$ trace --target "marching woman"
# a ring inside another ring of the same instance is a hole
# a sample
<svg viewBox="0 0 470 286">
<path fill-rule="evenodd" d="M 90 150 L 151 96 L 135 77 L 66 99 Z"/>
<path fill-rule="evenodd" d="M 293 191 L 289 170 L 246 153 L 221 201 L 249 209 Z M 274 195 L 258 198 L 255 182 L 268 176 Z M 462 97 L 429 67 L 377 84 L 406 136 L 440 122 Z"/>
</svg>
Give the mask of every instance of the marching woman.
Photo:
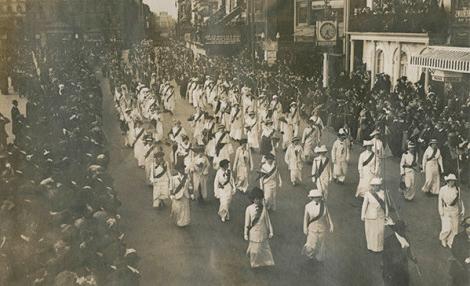
<svg viewBox="0 0 470 286">
<path fill-rule="evenodd" d="M 227 127 L 230 131 L 230 137 L 234 140 L 240 140 L 242 136 L 243 132 L 243 121 L 242 110 L 239 105 L 238 103 L 235 103 L 232 108 L 230 114 L 230 123 Z"/>
<path fill-rule="evenodd" d="M 307 240 L 303 248 L 302 253 L 310 259 L 315 259 L 320 262 L 324 260 L 326 249 L 325 244 L 327 231 L 333 232 L 334 227 L 322 193 L 320 190 L 314 189 L 309 192 L 308 197 L 312 200 L 305 206 L 303 228 L 304 233 L 307 237 Z"/>
<path fill-rule="evenodd" d="M 384 243 L 384 231 L 386 218 L 388 217 L 388 207 L 386 201 L 385 192 L 381 189 L 382 179 L 378 178 L 374 178 L 369 182 L 372 187 L 370 191 L 365 193 L 361 214 L 361 220 L 365 222 L 365 230 L 367 245 L 368 249 L 373 252 L 382 252 Z"/>
<path fill-rule="evenodd" d="M 356 192 L 356 197 L 363 197 L 368 192 L 370 188 L 370 184 L 371 180 L 377 176 L 378 169 L 378 165 L 376 162 L 376 157 L 374 152 L 372 152 L 372 147 L 373 145 L 371 141 L 365 140 L 363 144 L 364 148 L 367 148 L 359 155 L 358 165 L 359 177 L 360 177 L 358 185 Z"/>
<path fill-rule="evenodd" d="M 230 164 L 228 160 L 224 159 L 219 164 L 220 167 L 217 171 L 214 182 L 214 195 L 220 202 L 218 214 L 220 216 L 222 223 L 230 219 L 230 215 L 229 211 L 232 198 L 236 191 L 236 190 L 231 171 L 229 167 Z"/>
<path fill-rule="evenodd" d="M 240 146 L 236 149 L 233 167 L 236 176 L 235 183 L 237 189 L 244 193 L 247 191 L 249 182 L 249 174 L 253 169 L 253 163 L 251 151 L 247 144 L 247 138 L 243 137 L 240 141 Z"/>
<path fill-rule="evenodd" d="M 192 193 L 192 188 L 190 180 L 187 174 L 184 173 L 184 169 L 178 168 L 176 170 L 176 175 L 172 176 L 170 180 L 170 198 L 172 201 L 171 215 L 174 219 L 177 226 L 182 227 L 189 225 L 191 220 L 190 213 L 190 199 L 194 198 L 194 195 Z"/>
<path fill-rule="evenodd" d="M 206 200 L 208 195 L 207 179 L 208 177 L 210 165 L 209 159 L 207 157 L 204 153 L 204 145 L 198 145 L 193 148 L 194 153 L 187 161 L 186 167 L 187 173 L 191 176 L 193 184 L 194 190 L 195 199 L 200 200 Z"/>
<path fill-rule="evenodd" d="M 275 265 L 269 243 L 269 239 L 273 237 L 273 228 L 270 220 L 268 211 L 263 202 L 263 190 L 255 187 L 250 193 L 250 198 L 253 203 L 246 208 L 245 216 L 244 235 L 244 239 L 250 243 L 247 250 L 247 254 L 250 258 L 251 269 L 264 266 L 271 266 Z"/>
<path fill-rule="evenodd" d="M 445 177 L 446 185 L 440 188 L 438 200 L 438 209 L 441 220 L 441 230 L 439 237 L 442 246 L 451 248 L 455 237 L 458 233 L 459 218 L 465 214 L 465 210 L 460 190 L 456 184 L 457 182 L 457 178 L 454 174 L 450 174 Z"/>
<path fill-rule="evenodd" d="M 269 153 L 264 157 L 265 159 L 261 166 L 260 175 L 260 187 L 264 190 L 266 206 L 268 210 L 272 210 L 275 211 L 277 207 L 277 196 L 278 188 L 282 188 L 282 180 L 279 172 L 277 166 L 274 154 Z"/>
<path fill-rule="evenodd" d="M 245 126 L 244 126 L 247 138 L 248 138 L 248 145 L 250 149 L 259 149 L 260 146 L 259 141 L 259 125 L 254 111 L 249 111 L 247 115 L 246 117 L 245 115 Z"/>
<path fill-rule="evenodd" d="M 422 191 L 428 194 L 437 195 L 439 194 L 440 184 L 440 174 L 444 172 L 443 167 L 443 162 L 440 150 L 437 146 L 438 142 L 436 139 L 432 139 L 429 144 L 430 145 L 426 150 L 423 155 L 422 162 L 422 169 L 425 173 L 425 183 L 422 188 Z"/>
<path fill-rule="evenodd" d="M 314 125 L 312 120 L 309 120 L 309 125 L 304 129 L 302 139 L 303 151 L 304 161 L 307 162 L 312 162 L 314 158 L 314 149 L 320 142 L 320 132 L 319 128 L 315 125 Z"/>
<path fill-rule="evenodd" d="M 154 161 L 151 168 L 150 175 L 150 180 L 153 186 L 153 208 L 159 208 L 163 203 L 163 201 L 169 199 L 170 187 L 170 182 L 169 165 L 164 159 L 164 153 L 160 151 L 154 155 Z"/>
</svg>

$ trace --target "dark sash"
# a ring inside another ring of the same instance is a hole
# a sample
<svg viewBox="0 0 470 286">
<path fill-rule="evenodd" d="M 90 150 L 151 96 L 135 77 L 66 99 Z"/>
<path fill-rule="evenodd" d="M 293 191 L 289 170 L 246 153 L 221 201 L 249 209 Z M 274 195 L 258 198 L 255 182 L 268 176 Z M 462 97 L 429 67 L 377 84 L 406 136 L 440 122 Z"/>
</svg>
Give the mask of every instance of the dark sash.
<svg viewBox="0 0 470 286">
<path fill-rule="evenodd" d="M 229 173 L 228 172 L 228 177 L 225 183 L 221 184 L 220 182 L 219 184 L 219 188 L 224 188 L 226 185 L 230 183 L 231 174 Z"/>
<path fill-rule="evenodd" d="M 457 187 L 458 194 L 457 192 L 457 195 L 453 201 L 449 204 L 446 206 L 455 206 L 457 203 L 459 199 L 460 195 L 460 191 Z"/>
<path fill-rule="evenodd" d="M 143 134 L 145 130 L 146 129 L 142 129 L 138 135 L 137 135 L 136 139 L 133 144 L 133 147 Z"/>
<path fill-rule="evenodd" d="M 319 168 L 318 168 L 316 173 L 314 175 L 315 178 L 319 178 L 325 169 L 329 162 L 329 158 L 326 158 L 325 162 L 323 164 L 321 161 Z"/>
<path fill-rule="evenodd" d="M 216 108 L 214 113 L 217 114 L 219 113 L 221 106 L 221 101 L 220 100 L 218 101 L 217 102 Z"/>
<path fill-rule="evenodd" d="M 263 175 L 259 178 L 264 180 L 271 177 L 277 170 L 277 166 L 275 165 L 272 169 L 272 170 L 267 173 L 261 174 Z"/>
<path fill-rule="evenodd" d="M 178 136 L 182 129 L 182 127 L 181 127 L 174 133 L 173 134 L 173 130 L 172 128 L 171 133 L 175 139 L 177 136 Z"/>
<path fill-rule="evenodd" d="M 314 217 L 309 220 L 308 222 L 307 229 L 309 225 L 310 227 L 310 224 L 318 220 L 324 215 L 325 209 L 325 204 L 323 200 L 321 200 L 320 203 L 320 210 L 317 216 Z"/>
<path fill-rule="evenodd" d="M 166 172 L 167 170 L 166 164 L 163 164 L 162 169 L 163 167 L 163 170 L 160 174 L 156 175 L 154 173 L 154 178 L 157 179 L 161 178 Z"/>
<path fill-rule="evenodd" d="M 147 152 L 144 157 L 145 157 L 146 160 L 148 157 L 154 149 L 155 149 L 156 145 L 153 145 Z"/>
<path fill-rule="evenodd" d="M 366 166 L 367 165 L 371 162 L 375 155 L 375 154 L 373 151 L 370 156 L 363 162 L 362 166 Z"/>
<path fill-rule="evenodd" d="M 412 154 L 413 156 L 413 162 L 410 164 L 403 164 L 402 167 L 404 168 L 408 168 L 413 169 L 417 166 L 416 157 L 418 157 L 414 154 Z"/>
<path fill-rule="evenodd" d="M 197 118 L 194 119 L 194 122 L 200 121 L 198 120 L 205 114 L 201 113 L 200 113 Z"/>
<path fill-rule="evenodd" d="M 259 221 L 260 220 L 263 209 L 263 205 L 259 205 L 257 211 L 253 220 L 249 226 L 247 227 L 248 231 L 249 232 Z"/>
<path fill-rule="evenodd" d="M 174 88 L 171 93 L 167 98 L 166 100 L 168 103 L 170 99 L 174 94 Z"/>
<path fill-rule="evenodd" d="M 371 193 L 372 195 L 376 200 L 377 201 L 384 212 L 385 214 L 386 210 L 386 205 L 385 201 L 380 198 L 377 194 L 378 193 L 372 192 Z"/>
<path fill-rule="evenodd" d="M 240 111 L 240 108 L 237 108 L 237 110 L 233 117 L 231 121 L 231 123 L 235 123 L 234 122 L 236 119 Z"/>
<path fill-rule="evenodd" d="M 222 141 L 225 137 L 227 133 L 224 132 L 216 143 L 216 155 L 218 156 L 223 146 Z"/>
<path fill-rule="evenodd" d="M 173 194 L 177 194 L 184 186 L 186 183 L 187 179 L 187 175 L 185 174 L 183 177 L 183 178 L 180 183 L 173 192 Z"/>
<path fill-rule="evenodd" d="M 438 148 L 434 149 L 432 154 L 431 157 L 427 158 L 427 161 L 433 160 L 436 154 L 438 149 L 436 149 Z"/>
</svg>

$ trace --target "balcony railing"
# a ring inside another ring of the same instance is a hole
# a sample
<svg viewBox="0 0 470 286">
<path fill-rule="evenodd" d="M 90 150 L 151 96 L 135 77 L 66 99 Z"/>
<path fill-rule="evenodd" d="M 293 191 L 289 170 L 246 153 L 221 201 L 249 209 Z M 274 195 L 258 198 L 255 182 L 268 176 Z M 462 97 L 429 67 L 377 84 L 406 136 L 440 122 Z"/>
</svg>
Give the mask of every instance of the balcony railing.
<svg viewBox="0 0 470 286">
<path fill-rule="evenodd" d="M 432 9 L 427 8 L 415 9 L 391 9 L 377 8 L 373 10 L 367 8 L 357 8 L 351 17 L 350 30 L 356 32 L 383 32 L 406 33 L 422 33 L 426 32 L 432 34 L 442 34 L 447 32 L 449 26 L 447 13 L 442 8 Z"/>
</svg>

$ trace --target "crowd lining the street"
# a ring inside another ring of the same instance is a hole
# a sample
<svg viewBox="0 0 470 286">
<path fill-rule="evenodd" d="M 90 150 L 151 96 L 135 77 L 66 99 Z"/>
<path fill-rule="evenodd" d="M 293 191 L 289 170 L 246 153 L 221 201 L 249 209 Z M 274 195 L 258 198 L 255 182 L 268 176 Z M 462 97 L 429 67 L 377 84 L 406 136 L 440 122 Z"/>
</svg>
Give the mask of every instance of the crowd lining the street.
<svg viewBox="0 0 470 286">
<path fill-rule="evenodd" d="M 276 193 L 284 184 L 277 167 L 282 157 L 290 172 L 290 182 L 295 186 L 303 184 L 302 170 L 306 164 L 313 166 L 310 178 L 314 187 L 307 194 L 312 201 L 305 206 L 304 229 L 307 240 L 302 253 L 314 261 L 324 261 L 326 233 L 333 231 L 333 222 L 327 207 L 329 182 L 345 183 L 352 142 L 365 146 L 358 163 L 360 179 L 355 196 L 363 198 L 361 217 L 364 223 L 368 251 L 384 254 L 384 280 L 387 285 L 409 285 L 408 259 L 417 260 L 410 254 L 403 221 L 392 219 L 393 201 L 383 183 L 386 157 L 400 156 L 401 189 L 405 200 L 413 200 L 417 189 L 415 180 L 422 169 L 427 179 L 421 190 L 429 195 L 437 195 L 442 226 L 439 239 L 443 247 L 451 248 L 456 258 L 452 263 L 454 285 L 467 285 L 470 258 L 464 254 L 469 245 L 466 236 L 470 234 L 470 219 L 462 220 L 467 232 L 457 233 L 465 212 L 460 184 L 468 173 L 470 96 L 461 91 L 449 90 L 446 97 L 435 92 L 424 93 L 424 79 L 414 85 L 402 77 L 393 90 L 388 75 L 379 75 L 371 92 L 368 74 L 358 71 L 349 78 L 342 74 L 330 88 L 322 89 L 320 78 L 295 75 L 286 65 L 271 67 L 261 64 L 253 64 L 245 56 L 226 58 L 195 56 L 186 48 L 175 42 L 166 47 L 154 47 L 151 42 L 143 42 L 129 51 L 126 60 L 110 59 L 109 73 L 124 142 L 128 147 L 133 148 L 138 165 L 145 170 L 148 184 L 153 187 L 153 206 L 157 209 L 171 200 L 171 213 L 179 227 L 190 225 L 190 200 L 206 200 L 209 192 L 207 178 L 210 171 L 215 170 L 214 195 L 220 202 L 218 214 L 223 224 L 230 220 L 230 202 L 237 192 L 248 193 L 253 203 L 247 207 L 245 215 L 244 237 L 249 243 L 247 252 L 252 267 L 275 265 L 268 242 L 274 234 L 268 211 L 276 211 Z M 192 128 L 190 133 L 176 119 L 169 133 L 165 135 L 162 120 L 164 114 L 178 112 L 175 98 L 179 93 L 196 111 L 188 119 Z M 339 136 L 330 150 L 319 140 L 331 126 Z M 390 225 L 395 236 L 384 239 L 384 227 Z M 252 153 L 259 151 L 262 156 L 261 162 L 253 162 Z M 258 175 L 254 189 L 249 187 L 256 167 Z M 390 264 L 398 255 L 402 258 Z"/>
</svg>

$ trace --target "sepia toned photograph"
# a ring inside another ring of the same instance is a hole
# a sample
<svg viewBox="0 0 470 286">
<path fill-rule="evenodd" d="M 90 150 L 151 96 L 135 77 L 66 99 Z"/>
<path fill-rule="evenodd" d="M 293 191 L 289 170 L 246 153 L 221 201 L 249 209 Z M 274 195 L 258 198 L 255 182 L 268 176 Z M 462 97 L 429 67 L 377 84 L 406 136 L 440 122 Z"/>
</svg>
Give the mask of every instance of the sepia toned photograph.
<svg viewBox="0 0 470 286">
<path fill-rule="evenodd" d="M 470 286 L 470 0 L 0 0 L 0 286 Z"/>
</svg>

